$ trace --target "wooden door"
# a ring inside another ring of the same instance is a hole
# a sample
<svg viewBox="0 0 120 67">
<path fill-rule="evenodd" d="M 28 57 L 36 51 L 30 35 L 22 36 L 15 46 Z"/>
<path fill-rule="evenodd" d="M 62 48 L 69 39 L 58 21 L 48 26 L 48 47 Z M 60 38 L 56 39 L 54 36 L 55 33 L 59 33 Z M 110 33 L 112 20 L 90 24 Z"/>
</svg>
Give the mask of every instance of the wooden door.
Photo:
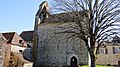
<svg viewBox="0 0 120 67">
<path fill-rule="evenodd" d="M 118 66 L 120 66 L 120 61 L 118 61 Z"/>
<path fill-rule="evenodd" d="M 77 58 L 73 56 L 71 59 L 71 67 L 78 67 L 77 64 Z"/>
</svg>

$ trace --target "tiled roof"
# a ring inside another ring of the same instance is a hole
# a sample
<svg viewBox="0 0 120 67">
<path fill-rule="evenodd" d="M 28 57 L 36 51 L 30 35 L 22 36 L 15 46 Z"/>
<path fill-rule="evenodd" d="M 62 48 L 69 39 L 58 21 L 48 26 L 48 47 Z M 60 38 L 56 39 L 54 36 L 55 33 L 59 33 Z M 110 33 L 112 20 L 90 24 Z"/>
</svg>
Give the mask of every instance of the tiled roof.
<svg viewBox="0 0 120 67">
<path fill-rule="evenodd" d="M 120 37 L 116 35 L 117 36 L 114 36 L 112 41 L 115 43 L 120 43 Z"/>
<path fill-rule="evenodd" d="M 70 17 L 72 16 L 69 16 L 69 14 L 66 13 L 54 14 L 53 15 L 49 15 L 49 17 L 44 20 L 44 22 L 66 22 L 67 21 L 68 22 L 68 21 L 71 22 L 71 21 L 74 21 Z M 65 17 L 67 17 L 66 19 Z M 69 18 L 68 17 L 69 17 Z"/>
<path fill-rule="evenodd" d="M 65 13 L 53 14 L 49 15 L 48 18 L 45 19 L 44 22 L 51 22 L 49 23 L 54 22 L 72 22 L 76 20 L 76 21 L 80 20 L 79 21 L 82 19 L 77 19 L 80 17 L 84 19 L 84 16 L 88 16 L 86 15 L 88 14 L 82 11 L 78 12 L 69 12 Z M 76 17 L 76 15 L 77 15 L 77 16 Z"/>
<path fill-rule="evenodd" d="M 6 41 L 7 41 L 5 37 L 4 37 L 2 33 L 0 33 L 0 38 L 2 38 Z"/>
<path fill-rule="evenodd" d="M 19 35 L 26 41 L 33 41 L 33 37 L 34 31 L 24 31 Z"/>
<path fill-rule="evenodd" d="M 11 43 L 12 40 L 15 33 L 16 32 L 8 32 L 6 33 L 2 33 L 4 37 L 8 40 L 7 43 Z"/>
</svg>

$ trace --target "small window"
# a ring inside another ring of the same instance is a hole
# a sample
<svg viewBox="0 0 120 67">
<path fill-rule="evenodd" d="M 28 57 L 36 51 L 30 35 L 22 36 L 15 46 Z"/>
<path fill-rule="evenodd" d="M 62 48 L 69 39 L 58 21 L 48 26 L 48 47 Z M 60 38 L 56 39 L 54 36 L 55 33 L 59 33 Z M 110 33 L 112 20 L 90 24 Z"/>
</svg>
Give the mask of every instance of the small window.
<svg viewBox="0 0 120 67">
<path fill-rule="evenodd" d="M 119 47 L 113 47 L 113 54 L 115 54 L 119 53 Z"/>
<path fill-rule="evenodd" d="M 102 48 L 100 49 L 99 47 L 99 52 L 97 53 L 101 54 L 105 54 L 104 49 Z"/>
<path fill-rule="evenodd" d="M 19 50 L 20 53 L 23 53 L 23 50 Z"/>
<path fill-rule="evenodd" d="M 57 50 L 59 50 L 59 45 L 57 45 Z"/>
<path fill-rule="evenodd" d="M 14 61 L 9 61 L 11 63 Z"/>
<path fill-rule="evenodd" d="M 31 47 L 28 43 L 27 46 L 28 48 L 32 48 Z"/>
<path fill-rule="evenodd" d="M 105 49 L 105 54 L 108 54 L 108 49 Z"/>
<path fill-rule="evenodd" d="M 40 16 L 42 22 L 44 22 L 45 18 L 46 20 L 47 14 L 43 12 Z"/>
<path fill-rule="evenodd" d="M 22 40 L 19 40 L 20 45 L 22 42 Z"/>
</svg>

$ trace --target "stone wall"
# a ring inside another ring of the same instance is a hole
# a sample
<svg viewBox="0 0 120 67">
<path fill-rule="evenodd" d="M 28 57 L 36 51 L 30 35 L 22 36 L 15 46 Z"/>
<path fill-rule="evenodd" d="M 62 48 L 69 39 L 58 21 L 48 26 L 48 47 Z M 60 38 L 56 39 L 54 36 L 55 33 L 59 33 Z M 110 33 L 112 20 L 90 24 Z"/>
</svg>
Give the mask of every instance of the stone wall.
<svg viewBox="0 0 120 67">
<path fill-rule="evenodd" d="M 19 53 L 21 49 L 22 53 L 26 48 L 27 47 L 23 47 L 16 45 L 11 45 L 11 52 L 14 52 Z"/>
<path fill-rule="evenodd" d="M 22 42 L 24 42 L 24 40 L 16 33 L 15 33 L 11 42 L 13 44 L 19 45 L 22 46 L 27 46 L 26 43 L 22 43 L 20 43 L 20 40 L 22 40 Z"/>
<path fill-rule="evenodd" d="M 33 63 L 27 63 L 22 66 L 24 67 L 33 67 Z"/>
<path fill-rule="evenodd" d="M 4 66 L 2 67 L 9 67 L 10 55 L 11 48 L 11 44 L 6 44 L 5 54 L 4 59 Z"/>
<path fill-rule="evenodd" d="M 105 52 L 101 54 L 99 54 L 97 55 L 96 64 L 103 65 L 109 65 L 107 64 L 112 65 L 118 65 L 118 61 L 120 60 L 120 50 L 119 48 L 119 53 L 113 54 L 113 47 L 117 47 L 120 48 L 120 45 L 109 45 L 104 48 L 102 47 L 98 48 L 101 49 L 101 48 L 105 50 L 106 49 L 108 49 L 108 54 L 105 54 Z"/>
<path fill-rule="evenodd" d="M 6 40 L 0 32 L 0 67 L 3 67 L 4 65 L 5 56 L 5 52 L 7 45 L 6 44 Z"/>
<path fill-rule="evenodd" d="M 88 55 L 87 50 L 83 41 L 78 39 L 73 38 L 67 39 L 71 34 L 59 33 L 61 34 L 56 34 L 56 32 L 61 31 L 64 29 L 59 27 L 64 27 L 68 25 L 70 23 L 42 23 L 44 24 L 40 24 L 38 30 L 37 29 L 38 38 L 37 59 L 37 63 L 35 63 L 39 66 L 40 65 L 50 66 L 54 67 L 55 66 L 60 67 L 68 65 L 70 65 L 70 61 L 73 56 L 77 58 L 78 63 L 76 64 L 87 64 Z"/>
</svg>

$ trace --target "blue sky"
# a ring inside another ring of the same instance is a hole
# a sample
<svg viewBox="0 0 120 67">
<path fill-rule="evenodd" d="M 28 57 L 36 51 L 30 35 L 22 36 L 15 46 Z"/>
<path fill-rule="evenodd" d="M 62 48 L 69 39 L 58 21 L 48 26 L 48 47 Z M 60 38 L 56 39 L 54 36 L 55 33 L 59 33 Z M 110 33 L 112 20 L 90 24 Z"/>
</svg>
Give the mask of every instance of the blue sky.
<svg viewBox="0 0 120 67">
<path fill-rule="evenodd" d="M 0 3 L 0 32 L 17 32 L 19 35 L 22 31 L 26 30 L 24 31 L 29 30 L 33 30 L 34 26 L 34 21 L 35 15 L 39 7 L 39 4 L 45 0 L 1 0 Z"/>
</svg>

